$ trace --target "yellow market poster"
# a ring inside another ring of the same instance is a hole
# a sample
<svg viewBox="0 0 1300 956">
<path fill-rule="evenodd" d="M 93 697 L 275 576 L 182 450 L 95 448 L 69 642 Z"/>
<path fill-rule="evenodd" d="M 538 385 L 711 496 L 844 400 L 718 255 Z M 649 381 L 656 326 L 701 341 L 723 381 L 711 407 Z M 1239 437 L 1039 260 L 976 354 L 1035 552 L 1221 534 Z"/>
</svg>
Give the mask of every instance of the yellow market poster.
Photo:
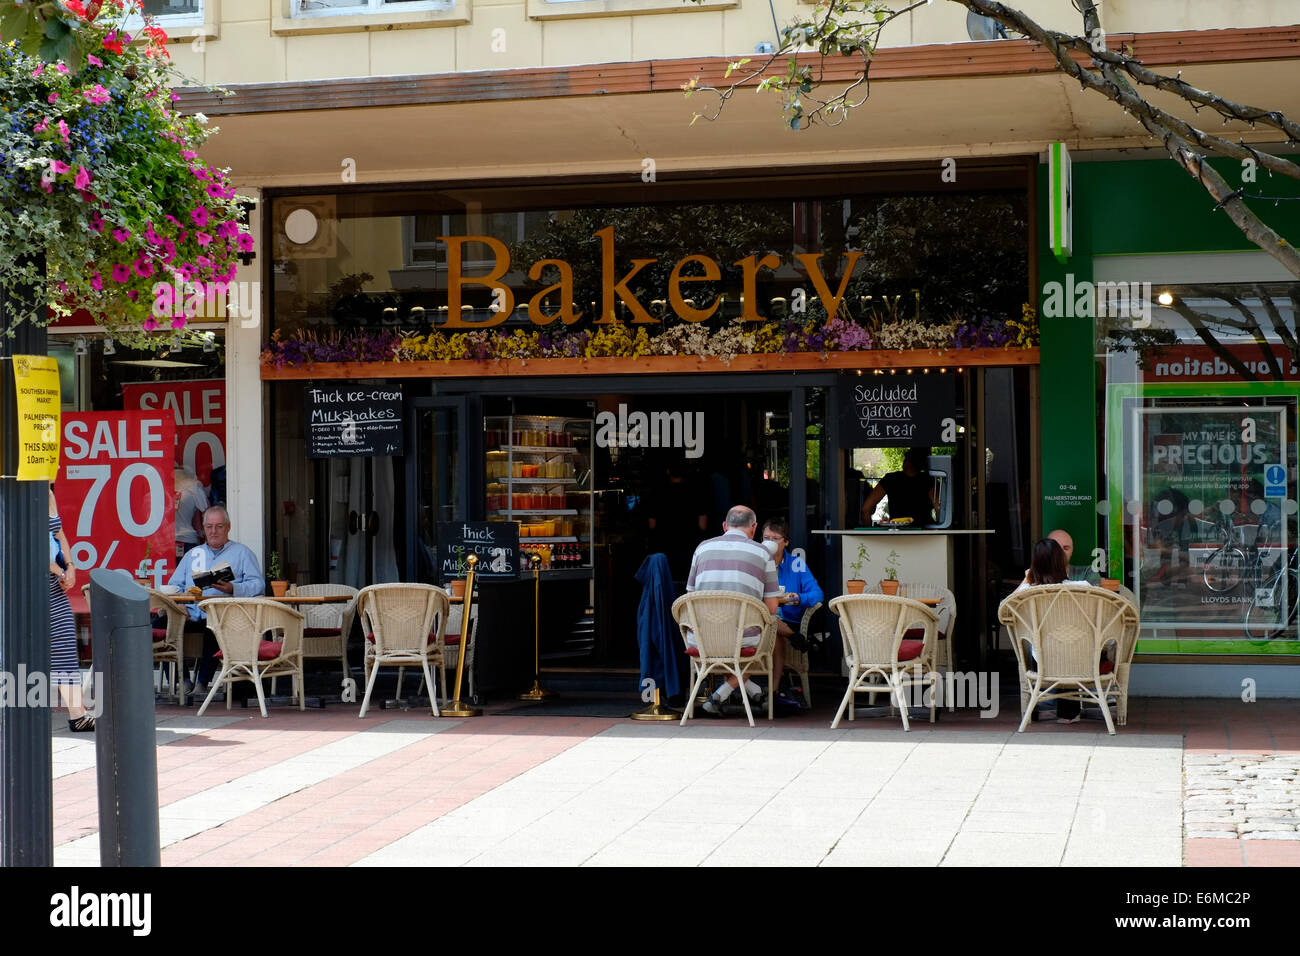
<svg viewBox="0 0 1300 956">
<path fill-rule="evenodd" d="M 57 359 L 49 356 L 19 356 L 13 356 L 18 434 L 18 456 L 17 479 L 31 481 L 53 481 L 57 475 L 60 453 L 60 424 L 61 394 Z"/>
</svg>

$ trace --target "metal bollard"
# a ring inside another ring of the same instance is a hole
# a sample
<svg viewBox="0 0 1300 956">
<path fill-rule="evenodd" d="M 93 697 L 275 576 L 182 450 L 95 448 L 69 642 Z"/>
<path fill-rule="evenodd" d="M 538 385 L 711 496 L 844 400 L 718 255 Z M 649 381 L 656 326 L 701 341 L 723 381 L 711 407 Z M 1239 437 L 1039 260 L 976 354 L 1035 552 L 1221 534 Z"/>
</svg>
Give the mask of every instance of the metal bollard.
<svg viewBox="0 0 1300 956">
<path fill-rule="evenodd" d="M 99 569 L 90 572 L 94 671 L 97 676 L 95 693 L 103 695 L 103 709 L 96 726 L 96 755 L 98 786 L 100 855 L 102 866 L 160 866 L 160 850 L 152 648 L 148 592 L 119 572 Z"/>
</svg>

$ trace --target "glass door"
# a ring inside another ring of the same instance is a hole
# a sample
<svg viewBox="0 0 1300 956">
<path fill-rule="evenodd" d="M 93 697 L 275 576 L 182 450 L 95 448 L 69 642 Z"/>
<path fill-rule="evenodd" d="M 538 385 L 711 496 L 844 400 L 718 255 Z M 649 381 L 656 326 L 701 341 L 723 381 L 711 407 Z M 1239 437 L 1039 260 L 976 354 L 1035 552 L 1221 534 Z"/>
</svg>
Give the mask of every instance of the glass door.
<svg viewBox="0 0 1300 956">
<path fill-rule="evenodd" d="M 405 580 L 439 585 L 435 577 L 438 524 L 466 519 L 469 481 L 467 454 L 463 444 L 467 436 L 465 428 L 465 398 L 417 398 L 411 402 L 411 430 L 406 461 L 407 520 Z"/>
</svg>

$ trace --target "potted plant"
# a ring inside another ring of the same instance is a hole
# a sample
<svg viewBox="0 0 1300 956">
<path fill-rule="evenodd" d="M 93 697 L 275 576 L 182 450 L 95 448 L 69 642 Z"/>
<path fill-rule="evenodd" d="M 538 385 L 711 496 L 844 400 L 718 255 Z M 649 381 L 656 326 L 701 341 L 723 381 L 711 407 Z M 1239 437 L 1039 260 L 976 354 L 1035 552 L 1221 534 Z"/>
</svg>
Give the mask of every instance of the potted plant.
<svg viewBox="0 0 1300 956">
<path fill-rule="evenodd" d="M 284 579 L 280 556 L 277 551 L 272 551 L 269 556 L 268 567 L 271 588 L 274 596 L 281 597 L 286 594 L 289 582 Z"/>
<path fill-rule="evenodd" d="M 897 578 L 897 562 L 901 559 L 896 550 L 891 549 L 884 569 L 886 577 L 880 583 L 881 593 L 891 595 L 897 595 L 899 584 Z"/>
<path fill-rule="evenodd" d="M 862 565 L 869 563 L 869 553 L 865 543 L 859 543 L 856 561 L 849 562 L 849 568 L 854 576 L 847 581 L 846 586 L 849 594 L 861 594 L 865 588 L 867 582 L 862 577 Z"/>
</svg>

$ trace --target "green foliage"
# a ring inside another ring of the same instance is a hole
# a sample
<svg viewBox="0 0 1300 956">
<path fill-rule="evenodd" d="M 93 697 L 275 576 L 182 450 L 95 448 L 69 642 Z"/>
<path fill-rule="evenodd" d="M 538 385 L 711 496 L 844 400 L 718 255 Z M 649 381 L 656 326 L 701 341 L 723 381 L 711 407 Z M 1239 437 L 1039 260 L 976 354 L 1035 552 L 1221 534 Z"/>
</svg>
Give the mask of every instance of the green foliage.
<svg viewBox="0 0 1300 956">
<path fill-rule="evenodd" d="M 268 573 L 271 580 L 275 581 L 284 580 L 280 556 L 278 551 L 272 551 L 269 556 L 268 563 Z"/>
<path fill-rule="evenodd" d="M 253 247 L 253 237 L 241 228 L 238 200 L 225 171 L 207 168 L 196 153 L 212 132 L 201 114 L 187 116 L 174 109 L 172 88 L 192 83 L 169 63 L 165 34 L 146 17 L 142 43 L 132 41 L 124 25 L 139 9 L 137 0 L 95 0 L 87 7 L 79 0 L 33 5 L 0 0 L 0 257 L 0 284 L 22 300 L 15 317 L 41 324 L 84 307 L 124 345 L 149 348 L 162 344 L 152 332 L 162 324 L 178 331 L 193 317 L 205 283 L 225 283 L 235 278 L 235 257 Z M 200 295 L 155 311 L 156 287 L 193 282 Z"/>
<path fill-rule="evenodd" d="M 862 576 L 862 569 L 864 564 L 869 564 L 870 560 L 869 552 L 866 544 L 860 542 L 855 561 L 849 563 L 849 568 L 853 573 L 853 580 L 863 580 Z"/>
<path fill-rule="evenodd" d="M 901 557 L 892 547 L 887 559 L 887 562 L 884 567 L 887 580 L 897 580 L 898 569 L 897 564 Z"/>
</svg>

